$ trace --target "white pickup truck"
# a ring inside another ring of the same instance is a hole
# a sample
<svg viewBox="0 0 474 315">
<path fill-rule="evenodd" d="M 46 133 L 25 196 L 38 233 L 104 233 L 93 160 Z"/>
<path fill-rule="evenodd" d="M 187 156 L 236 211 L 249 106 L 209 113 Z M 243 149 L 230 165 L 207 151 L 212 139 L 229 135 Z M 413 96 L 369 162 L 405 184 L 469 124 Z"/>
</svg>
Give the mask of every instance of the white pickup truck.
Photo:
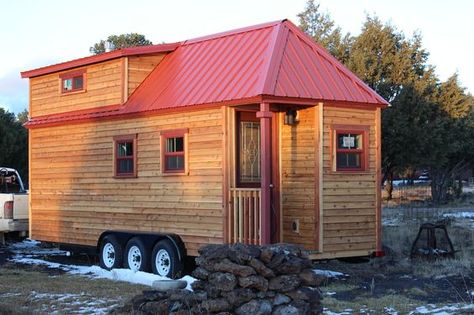
<svg viewBox="0 0 474 315">
<path fill-rule="evenodd" d="M 19 232 L 24 235 L 28 230 L 28 217 L 29 213 L 28 198 L 28 193 L 24 188 L 24 186 L 20 176 L 16 170 L 11 168 L 0 167 L 0 243 L 4 243 L 4 234 L 11 232 Z"/>
</svg>

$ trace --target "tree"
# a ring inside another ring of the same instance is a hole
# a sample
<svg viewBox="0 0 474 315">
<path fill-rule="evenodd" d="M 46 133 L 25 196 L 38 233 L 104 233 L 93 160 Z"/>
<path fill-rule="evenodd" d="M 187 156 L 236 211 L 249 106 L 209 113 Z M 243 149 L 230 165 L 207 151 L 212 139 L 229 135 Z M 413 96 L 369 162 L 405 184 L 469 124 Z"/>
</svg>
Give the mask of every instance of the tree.
<svg viewBox="0 0 474 315">
<path fill-rule="evenodd" d="M 26 123 L 28 121 L 29 113 L 27 109 L 24 109 L 23 111 L 17 114 L 17 118 L 18 122 L 20 122 L 22 124 Z"/>
<path fill-rule="evenodd" d="M 382 111 L 382 155 L 383 181 L 388 180 L 387 190 L 390 198 L 392 189 L 391 180 L 395 173 L 413 174 L 420 166 L 420 161 L 424 153 L 422 149 L 430 127 L 431 121 L 425 118 L 433 114 L 433 110 L 431 97 L 436 89 L 437 80 L 432 67 L 427 64 L 428 54 L 422 47 L 420 34 L 414 34 L 413 38 L 408 39 L 392 25 L 382 23 L 378 18 L 367 16 L 360 35 L 355 38 L 350 49 L 350 57 L 346 65 L 374 90 L 392 104 Z"/>
<path fill-rule="evenodd" d="M 19 172 L 26 183 L 28 180 L 28 134 L 26 128 L 16 119 L 14 114 L 4 110 L 3 108 L 0 108 L 0 166 L 16 168 Z"/>
<path fill-rule="evenodd" d="M 349 33 L 343 35 L 340 27 L 336 27 L 334 22 L 327 13 L 321 13 L 319 10 L 320 4 L 315 5 L 314 0 L 308 0 L 304 11 L 298 14 L 299 20 L 299 27 L 315 41 L 324 47 L 334 56 L 340 61 L 344 63 L 349 59 L 349 50 L 351 45 L 352 39 Z"/>
<path fill-rule="evenodd" d="M 445 203 L 450 197 L 449 192 L 455 188 L 455 182 L 465 170 L 471 167 L 474 161 L 474 141 L 472 135 L 474 135 L 474 97 L 465 93 L 465 89 L 460 86 L 457 77 L 456 73 L 444 82 L 440 83 L 437 88 L 437 92 L 434 96 L 435 108 L 436 115 L 430 129 L 430 136 L 427 140 L 425 152 L 426 156 L 421 162 L 425 168 L 429 169 L 431 180 L 431 186 L 432 198 L 435 203 Z M 463 185 L 459 185 L 457 194 L 458 196 Z"/>
<path fill-rule="evenodd" d="M 139 46 L 145 46 L 154 44 L 149 40 L 144 37 L 146 36 L 136 33 L 128 33 L 130 34 L 112 35 L 108 36 L 107 40 L 101 40 L 97 43 L 90 47 L 90 52 L 97 55 L 105 52 L 106 51 L 105 47 L 106 41 L 111 43 L 113 46 L 112 50 L 130 47 Z"/>
</svg>

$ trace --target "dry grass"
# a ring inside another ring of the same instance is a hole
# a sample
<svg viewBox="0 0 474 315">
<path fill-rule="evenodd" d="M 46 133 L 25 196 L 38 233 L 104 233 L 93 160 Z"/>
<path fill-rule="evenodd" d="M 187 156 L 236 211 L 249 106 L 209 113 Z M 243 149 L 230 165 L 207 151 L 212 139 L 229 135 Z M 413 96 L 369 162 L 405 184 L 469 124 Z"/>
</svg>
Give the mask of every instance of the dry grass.
<svg viewBox="0 0 474 315">
<path fill-rule="evenodd" d="M 1 268 L 0 275 L 0 314 L 49 314 L 55 312 L 61 314 L 88 313 L 105 313 L 112 307 L 120 305 L 132 297 L 142 292 L 146 287 L 132 284 L 101 279 L 93 279 L 82 276 L 64 274 L 58 275 L 51 275 L 46 272 L 42 272 L 17 269 L 10 266 Z"/>
</svg>

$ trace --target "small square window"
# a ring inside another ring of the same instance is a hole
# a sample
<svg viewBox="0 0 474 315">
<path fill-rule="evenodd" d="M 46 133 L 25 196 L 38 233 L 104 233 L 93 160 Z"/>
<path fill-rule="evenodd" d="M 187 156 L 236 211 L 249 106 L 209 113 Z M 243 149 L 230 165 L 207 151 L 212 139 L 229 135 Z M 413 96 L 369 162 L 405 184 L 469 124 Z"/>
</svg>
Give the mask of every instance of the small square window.
<svg viewBox="0 0 474 315">
<path fill-rule="evenodd" d="M 187 129 L 179 129 L 181 130 L 167 131 L 161 133 L 162 141 L 161 159 L 162 163 L 162 173 L 179 173 L 181 174 L 186 173 L 187 166 L 186 168 L 186 153 L 187 147 L 186 143 Z"/>
<path fill-rule="evenodd" d="M 126 177 L 136 177 L 137 173 L 136 164 L 136 135 L 131 135 L 127 136 L 119 136 L 114 138 L 114 154 L 115 158 L 114 175 L 119 178 Z"/>
<path fill-rule="evenodd" d="M 83 70 L 84 71 L 79 71 L 67 73 L 60 75 L 61 81 L 61 92 L 63 93 L 67 93 L 77 91 L 83 91 L 84 89 L 85 75 L 85 71 Z"/>
<path fill-rule="evenodd" d="M 358 128 L 359 129 L 349 130 L 334 130 L 335 140 L 335 165 L 336 171 L 365 171 L 366 169 L 367 154 L 366 141 L 367 134 L 366 130 Z"/>
</svg>

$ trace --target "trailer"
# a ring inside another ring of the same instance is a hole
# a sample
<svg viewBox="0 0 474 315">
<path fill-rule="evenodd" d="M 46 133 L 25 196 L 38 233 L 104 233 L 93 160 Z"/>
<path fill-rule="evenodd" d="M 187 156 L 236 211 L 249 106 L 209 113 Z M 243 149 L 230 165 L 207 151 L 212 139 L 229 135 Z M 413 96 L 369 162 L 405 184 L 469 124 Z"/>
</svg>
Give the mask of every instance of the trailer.
<svg viewBox="0 0 474 315">
<path fill-rule="evenodd" d="M 109 269 L 125 266 L 135 270 L 151 270 L 161 275 L 176 276 L 182 269 L 184 257 L 196 255 L 202 245 L 229 243 L 266 244 L 280 242 L 298 244 L 309 251 L 312 259 L 363 256 L 381 253 L 380 183 L 381 165 L 381 111 L 388 103 L 287 19 L 170 44 L 127 48 L 22 72 L 22 78 L 30 78 L 30 119 L 26 125 L 29 129 L 31 238 L 98 251 L 102 267 Z"/>
</svg>

